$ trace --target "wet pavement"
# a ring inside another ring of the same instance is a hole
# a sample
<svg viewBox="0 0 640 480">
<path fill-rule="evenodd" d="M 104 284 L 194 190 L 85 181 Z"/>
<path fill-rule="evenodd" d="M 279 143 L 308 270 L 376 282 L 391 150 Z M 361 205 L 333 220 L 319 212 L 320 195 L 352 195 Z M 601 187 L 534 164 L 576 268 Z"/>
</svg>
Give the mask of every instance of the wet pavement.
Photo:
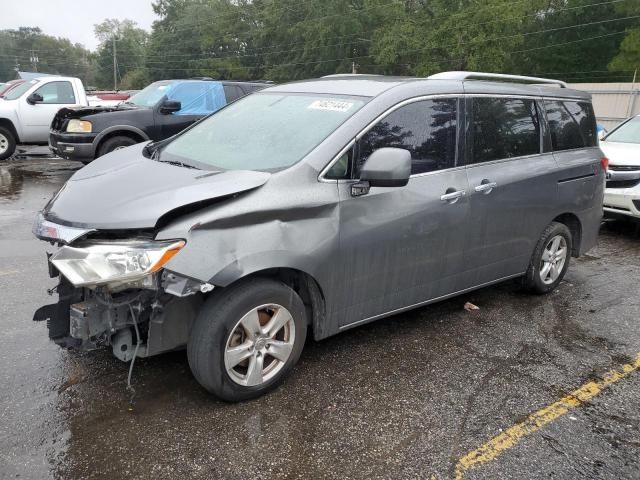
<svg viewBox="0 0 640 480">
<path fill-rule="evenodd" d="M 603 227 L 598 247 L 572 264 L 567 277 L 555 293 L 537 297 L 519 292 L 513 282 L 489 288 L 355 329 L 318 343 L 309 341 L 291 377 L 274 393 L 246 404 L 225 404 L 210 397 L 191 377 L 185 351 L 137 361 L 134 372 L 135 398 L 131 409 L 125 385 L 128 366 L 104 351 L 85 354 L 64 351 L 47 341 L 46 325 L 30 321 L 34 309 L 51 300 L 45 291 L 56 283 L 47 276 L 44 253 L 47 245 L 34 239 L 30 233 L 33 216 L 79 165 L 59 160 L 34 159 L 0 163 L 0 400 L 0 478 L 43 479 L 146 478 L 267 479 L 292 478 L 453 479 L 460 458 L 580 386 L 624 364 L 633 363 L 640 350 L 640 229 L 632 224 L 616 222 Z M 522 438 L 494 458 L 463 472 L 465 478 L 572 478 L 640 479 L 640 372 L 632 372 L 586 402 Z M 468 300 L 481 308 L 470 312 L 462 308 Z"/>
</svg>

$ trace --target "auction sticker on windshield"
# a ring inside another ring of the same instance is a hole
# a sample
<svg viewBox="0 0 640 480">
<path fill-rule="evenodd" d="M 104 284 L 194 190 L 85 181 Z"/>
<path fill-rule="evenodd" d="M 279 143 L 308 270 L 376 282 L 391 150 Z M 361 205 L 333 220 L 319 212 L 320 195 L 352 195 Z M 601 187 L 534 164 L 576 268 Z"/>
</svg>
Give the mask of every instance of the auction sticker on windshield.
<svg viewBox="0 0 640 480">
<path fill-rule="evenodd" d="M 349 102 L 334 100 L 316 100 L 309 105 L 307 109 L 321 110 L 325 110 L 341 112 L 347 112 L 353 105 L 353 103 Z"/>
</svg>

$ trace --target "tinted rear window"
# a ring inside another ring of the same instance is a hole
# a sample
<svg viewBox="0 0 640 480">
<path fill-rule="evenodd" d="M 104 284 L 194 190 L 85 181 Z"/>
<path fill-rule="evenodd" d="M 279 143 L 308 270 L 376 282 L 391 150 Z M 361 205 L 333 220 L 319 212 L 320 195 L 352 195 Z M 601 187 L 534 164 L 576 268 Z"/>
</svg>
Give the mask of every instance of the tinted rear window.
<svg viewBox="0 0 640 480">
<path fill-rule="evenodd" d="M 558 151 L 579 148 L 597 146 L 597 137 L 595 117 L 591 104 L 584 102 L 562 101 L 552 101 L 546 100 L 545 107 L 550 130 L 553 151 Z"/>
<path fill-rule="evenodd" d="M 224 84 L 224 91 L 227 103 L 230 103 L 244 96 L 245 93 L 239 86 L 231 84 Z"/>
<path fill-rule="evenodd" d="M 472 163 L 477 163 L 500 159 L 536 154 L 540 153 L 540 123 L 535 101 L 527 99 L 495 98 L 473 98 L 473 121 L 472 125 L 473 143 L 473 150 Z"/>
</svg>

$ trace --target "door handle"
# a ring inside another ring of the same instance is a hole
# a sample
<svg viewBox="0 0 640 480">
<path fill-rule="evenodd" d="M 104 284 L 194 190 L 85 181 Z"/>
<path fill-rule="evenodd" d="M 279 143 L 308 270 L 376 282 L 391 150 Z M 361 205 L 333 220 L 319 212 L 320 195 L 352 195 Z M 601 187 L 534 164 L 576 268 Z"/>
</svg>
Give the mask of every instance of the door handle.
<svg viewBox="0 0 640 480">
<path fill-rule="evenodd" d="M 485 194 L 489 194 L 496 186 L 497 188 L 497 183 L 495 182 L 491 182 L 488 180 L 483 180 L 481 184 L 481 185 L 475 187 L 474 189 L 476 192 L 480 192 Z"/>
<path fill-rule="evenodd" d="M 456 203 L 461 197 L 465 196 L 466 192 L 464 190 L 456 191 L 448 191 L 452 189 L 447 189 L 448 193 L 441 195 L 440 199 L 451 204 Z"/>
</svg>

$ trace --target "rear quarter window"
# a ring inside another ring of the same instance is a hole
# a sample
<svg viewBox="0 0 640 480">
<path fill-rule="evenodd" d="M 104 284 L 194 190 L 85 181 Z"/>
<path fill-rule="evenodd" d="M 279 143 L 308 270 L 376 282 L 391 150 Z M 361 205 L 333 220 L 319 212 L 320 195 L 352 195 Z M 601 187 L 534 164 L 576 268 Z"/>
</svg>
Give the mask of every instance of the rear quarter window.
<svg viewBox="0 0 640 480">
<path fill-rule="evenodd" d="M 545 100 L 544 104 L 545 106 L 553 150 L 558 151 L 581 148 L 597 146 L 597 134 L 595 117 L 591 103 L 585 102 Z"/>
<path fill-rule="evenodd" d="M 230 103 L 244 96 L 245 93 L 239 86 L 231 84 L 224 84 L 224 91 L 227 103 Z"/>
</svg>

